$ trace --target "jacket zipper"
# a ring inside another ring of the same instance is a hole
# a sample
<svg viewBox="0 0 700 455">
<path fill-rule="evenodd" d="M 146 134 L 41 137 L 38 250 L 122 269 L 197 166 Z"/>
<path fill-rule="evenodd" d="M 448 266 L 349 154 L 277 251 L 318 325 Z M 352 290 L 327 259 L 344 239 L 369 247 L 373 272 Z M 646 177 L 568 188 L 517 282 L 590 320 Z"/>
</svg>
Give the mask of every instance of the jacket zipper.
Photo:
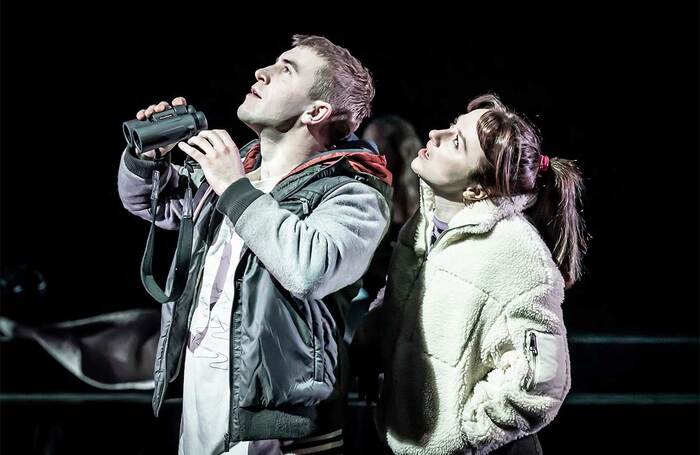
<svg viewBox="0 0 700 455">
<path fill-rule="evenodd" d="M 230 391 L 229 408 L 228 431 L 224 436 L 224 449 L 228 451 L 233 432 L 233 415 L 236 410 L 234 403 L 237 397 L 235 396 L 234 389 L 234 350 L 237 343 L 236 336 L 238 324 L 240 323 L 240 310 L 242 303 L 241 294 L 242 278 L 235 278 L 235 291 L 236 306 L 232 310 L 230 325 L 229 350 L 229 369 L 230 373 L 229 378 L 229 393 Z M 238 268 L 239 266 L 244 255 L 243 251 L 239 260 Z"/>
<path fill-rule="evenodd" d="M 531 373 L 527 379 L 526 386 L 527 391 L 531 389 L 535 381 L 535 377 L 537 365 L 538 350 L 537 341 L 536 335 L 534 331 L 530 331 L 527 335 L 527 349 L 529 354 L 529 358 L 531 367 Z"/>
<path fill-rule="evenodd" d="M 310 209 L 310 203 L 307 198 L 300 197 L 299 200 L 301 201 L 302 205 L 303 212 L 305 216 L 310 214 L 311 210 Z"/>
</svg>

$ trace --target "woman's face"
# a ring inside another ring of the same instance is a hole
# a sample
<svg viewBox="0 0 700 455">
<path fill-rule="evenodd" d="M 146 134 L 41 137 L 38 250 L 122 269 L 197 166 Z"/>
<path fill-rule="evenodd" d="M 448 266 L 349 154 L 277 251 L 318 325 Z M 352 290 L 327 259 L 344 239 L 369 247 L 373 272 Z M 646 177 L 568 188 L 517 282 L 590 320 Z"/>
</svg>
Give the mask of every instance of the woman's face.
<svg viewBox="0 0 700 455">
<path fill-rule="evenodd" d="M 411 162 L 411 169 L 430 186 L 437 195 L 451 199 L 460 200 L 465 189 L 474 183 L 471 176 L 485 157 L 484 153 L 480 145 L 477 133 L 477 121 L 488 110 L 484 109 L 477 109 L 466 114 L 459 116 L 449 128 L 440 130 L 432 130 L 429 134 L 430 139 L 424 148 L 418 151 L 418 156 Z"/>
</svg>

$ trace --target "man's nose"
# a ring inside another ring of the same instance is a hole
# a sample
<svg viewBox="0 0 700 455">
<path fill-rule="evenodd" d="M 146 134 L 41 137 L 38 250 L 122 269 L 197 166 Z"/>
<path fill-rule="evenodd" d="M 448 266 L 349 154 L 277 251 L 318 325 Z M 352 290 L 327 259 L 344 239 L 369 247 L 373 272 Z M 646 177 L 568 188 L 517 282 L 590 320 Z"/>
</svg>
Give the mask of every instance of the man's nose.
<svg viewBox="0 0 700 455">
<path fill-rule="evenodd" d="M 267 72 L 267 68 L 262 68 L 264 69 L 259 69 L 255 71 L 255 76 L 256 80 L 260 81 L 266 84 L 269 82 L 269 76 Z"/>
</svg>

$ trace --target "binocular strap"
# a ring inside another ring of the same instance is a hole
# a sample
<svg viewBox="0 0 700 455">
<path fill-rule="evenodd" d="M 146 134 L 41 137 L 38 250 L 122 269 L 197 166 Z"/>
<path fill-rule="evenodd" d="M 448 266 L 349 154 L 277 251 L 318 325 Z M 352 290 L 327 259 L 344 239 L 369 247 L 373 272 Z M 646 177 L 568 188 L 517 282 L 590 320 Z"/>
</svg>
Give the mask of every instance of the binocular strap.
<svg viewBox="0 0 700 455">
<path fill-rule="evenodd" d="M 175 269 L 169 295 L 157 284 L 153 272 L 154 239 L 156 228 L 157 204 L 158 193 L 160 186 L 160 174 L 159 170 L 153 170 L 153 188 L 151 194 L 151 224 L 141 265 L 141 279 L 145 289 L 160 304 L 177 300 L 182 294 L 186 286 L 191 256 L 191 251 L 193 235 L 193 215 L 192 192 L 190 185 L 190 176 L 188 172 L 183 213 L 181 219 L 175 256 Z"/>
</svg>

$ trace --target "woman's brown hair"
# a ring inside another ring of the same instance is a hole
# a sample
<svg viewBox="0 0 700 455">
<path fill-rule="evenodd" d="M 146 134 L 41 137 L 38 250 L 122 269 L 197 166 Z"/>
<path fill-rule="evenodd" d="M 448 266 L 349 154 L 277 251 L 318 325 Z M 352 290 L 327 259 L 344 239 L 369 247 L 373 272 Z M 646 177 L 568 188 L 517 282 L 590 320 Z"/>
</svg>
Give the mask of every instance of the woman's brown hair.
<svg viewBox="0 0 700 455">
<path fill-rule="evenodd" d="M 537 193 L 537 201 L 527 212 L 552 252 L 553 257 L 565 278 L 567 289 L 581 278 L 582 259 L 587 247 L 587 236 L 580 208 L 584 184 L 581 172 L 575 161 L 556 157 L 546 157 L 541 150 L 541 141 L 537 130 L 523 117 L 508 109 L 496 96 L 489 94 L 477 97 L 469 103 L 468 110 L 487 109 L 477 122 L 477 132 L 481 146 L 486 156 L 486 161 L 473 176 L 484 185 L 492 196 L 508 197 L 520 194 Z"/>
</svg>

